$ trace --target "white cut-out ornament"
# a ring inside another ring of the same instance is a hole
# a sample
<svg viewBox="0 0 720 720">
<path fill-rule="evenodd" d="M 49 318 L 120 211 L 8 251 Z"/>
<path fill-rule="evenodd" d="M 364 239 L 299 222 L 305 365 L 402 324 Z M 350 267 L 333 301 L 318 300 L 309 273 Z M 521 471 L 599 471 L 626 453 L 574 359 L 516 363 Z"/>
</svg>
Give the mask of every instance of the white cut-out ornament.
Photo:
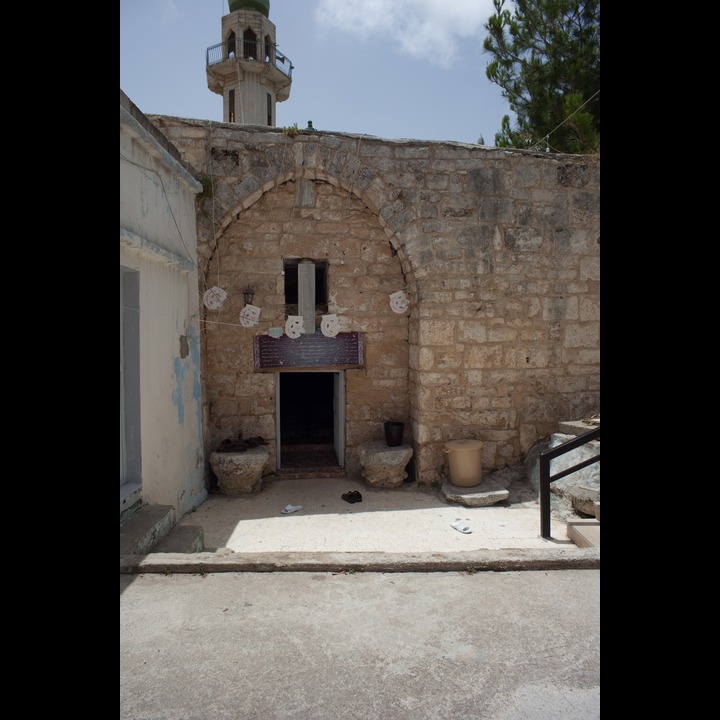
<svg viewBox="0 0 720 720">
<path fill-rule="evenodd" d="M 389 295 L 391 309 L 396 313 L 402 313 L 406 311 L 410 304 L 409 300 L 402 290 Z"/>
<path fill-rule="evenodd" d="M 303 316 L 288 316 L 285 326 L 285 333 L 291 338 L 295 339 L 299 337 L 303 334 L 304 322 Z"/>
<path fill-rule="evenodd" d="M 340 322 L 338 316 L 335 314 L 322 315 L 321 330 L 323 335 L 327 337 L 335 337 L 338 333 L 340 329 Z"/>
<path fill-rule="evenodd" d="M 240 323 L 245 327 L 251 327 L 258 324 L 261 308 L 250 304 L 247 304 L 240 313 Z"/>
<path fill-rule="evenodd" d="M 214 286 L 206 290 L 203 296 L 203 304 L 209 309 L 215 310 L 221 308 L 224 302 L 227 297 L 227 293 L 222 288 Z"/>
</svg>

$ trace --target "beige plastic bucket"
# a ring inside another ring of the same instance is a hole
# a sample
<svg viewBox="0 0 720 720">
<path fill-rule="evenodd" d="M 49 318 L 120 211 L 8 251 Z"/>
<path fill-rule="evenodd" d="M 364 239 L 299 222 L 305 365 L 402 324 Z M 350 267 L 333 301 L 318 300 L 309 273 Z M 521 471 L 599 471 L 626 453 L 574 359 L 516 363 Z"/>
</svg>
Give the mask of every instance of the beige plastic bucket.
<svg viewBox="0 0 720 720">
<path fill-rule="evenodd" d="M 481 452 L 483 443 L 477 440 L 467 439 L 449 441 L 445 443 L 444 451 L 448 456 L 451 484 L 461 487 L 472 487 L 480 484 L 482 480 Z"/>
</svg>

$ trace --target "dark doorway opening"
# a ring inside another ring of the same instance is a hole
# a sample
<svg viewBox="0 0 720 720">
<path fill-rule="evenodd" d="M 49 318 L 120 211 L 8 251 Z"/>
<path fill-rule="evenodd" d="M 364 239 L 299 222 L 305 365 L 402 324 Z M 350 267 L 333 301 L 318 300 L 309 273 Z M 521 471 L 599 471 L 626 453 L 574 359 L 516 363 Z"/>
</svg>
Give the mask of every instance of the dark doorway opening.
<svg viewBox="0 0 720 720">
<path fill-rule="evenodd" d="M 334 444 L 334 394 L 333 373 L 325 372 L 283 372 L 279 374 L 280 388 L 280 457 L 282 469 L 333 467 L 338 467 L 339 463 Z"/>
</svg>

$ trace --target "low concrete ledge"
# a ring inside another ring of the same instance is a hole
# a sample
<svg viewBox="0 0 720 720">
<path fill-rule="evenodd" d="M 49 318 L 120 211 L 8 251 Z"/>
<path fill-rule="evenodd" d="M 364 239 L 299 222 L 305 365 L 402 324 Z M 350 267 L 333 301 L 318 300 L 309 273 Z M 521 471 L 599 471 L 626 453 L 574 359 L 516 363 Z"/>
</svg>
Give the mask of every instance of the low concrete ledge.
<svg viewBox="0 0 720 720">
<path fill-rule="evenodd" d="M 578 520 L 570 520 L 567 524 L 567 535 L 577 546 L 583 548 L 600 546 L 600 521 L 591 519 L 580 519 Z"/>
<path fill-rule="evenodd" d="M 463 572 L 568 569 L 600 569 L 600 547 L 582 548 L 563 546 L 562 548 L 489 550 L 449 553 L 364 553 L 360 552 L 326 553 L 237 553 L 225 548 L 212 552 L 192 554 L 153 553 L 145 556 L 120 556 L 120 574 L 170 574 L 175 573 L 204 574 L 226 572 Z"/>
<path fill-rule="evenodd" d="M 205 551 L 204 542 L 204 531 L 202 527 L 196 526 L 176 526 L 157 546 L 153 548 L 153 553 L 199 553 Z"/>
</svg>

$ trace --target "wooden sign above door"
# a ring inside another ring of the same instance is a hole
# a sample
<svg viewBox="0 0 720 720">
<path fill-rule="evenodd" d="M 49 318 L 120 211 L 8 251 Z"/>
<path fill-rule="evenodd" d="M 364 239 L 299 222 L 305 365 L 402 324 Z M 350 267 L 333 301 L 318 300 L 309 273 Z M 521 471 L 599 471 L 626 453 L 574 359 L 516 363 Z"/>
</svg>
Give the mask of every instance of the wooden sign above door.
<svg viewBox="0 0 720 720">
<path fill-rule="evenodd" d="M 316 368 L 320 367 L 337 368 L 356 368 L 364 366 L 364 352 L 362 335 L 356 332 L 346 333 L 339 333 L 333 337 L 327 337 L 317 330 L 314 334 L 303 334 L 296 338 L 291 338 L 286 335 L 276 338 L 269 335 L 254 336 L 254 362 L 255 370 L 260 371 L 294 368 Z"/>
</svg>

